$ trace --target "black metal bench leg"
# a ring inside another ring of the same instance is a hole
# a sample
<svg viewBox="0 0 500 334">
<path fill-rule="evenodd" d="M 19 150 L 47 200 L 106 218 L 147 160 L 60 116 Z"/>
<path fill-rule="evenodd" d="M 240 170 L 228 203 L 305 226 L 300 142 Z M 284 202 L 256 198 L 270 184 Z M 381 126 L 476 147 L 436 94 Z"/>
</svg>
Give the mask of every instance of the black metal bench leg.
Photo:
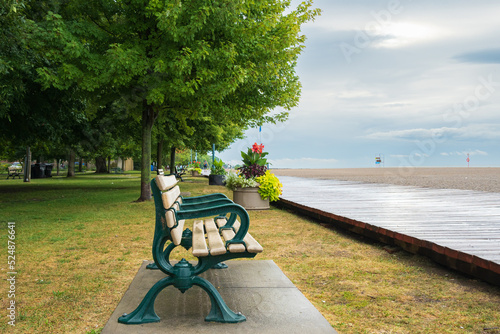
<svg viewBox="0 0 500 334">
<path fill-rule="evenodd" d="M 246 317 L 240 313 L 236 313 L 231 310 L 226 304 L 220 295 L 220 294 L 210 282 L 203 278 L 196 276 L 193 279 L 193 285 L 197 285 L 207 292 L 210 298 L 211 302 L 211 309 L 209 315 L 205 319 L 205 321 L 211 321 L 225 323 L 236 323 L 246 321 Z"/>
<path fill-rule="evenodd" d="M 158 295 L 162 290 L 170 285 L 174 285 L 174 278 L 170 277 L 165 277 L 156 283 L 148 292 L 140 304 L 133 312 L 129 314 L 125 314 L 118 319 L 118 322 L 126 324 L 138 324 L 156 322 L 160 322 L 160 317 L 156 313 L 154 309 L 154 304 L 155 300 Z"/>
</svg>

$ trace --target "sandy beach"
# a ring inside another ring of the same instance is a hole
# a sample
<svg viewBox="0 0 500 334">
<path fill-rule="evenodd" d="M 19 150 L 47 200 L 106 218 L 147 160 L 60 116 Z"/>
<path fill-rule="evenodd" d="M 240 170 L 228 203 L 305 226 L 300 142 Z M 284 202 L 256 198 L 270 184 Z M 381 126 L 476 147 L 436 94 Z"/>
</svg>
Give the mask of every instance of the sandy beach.
<svg viewBox="0 0 500 334">
<path fill-rule="evenodd" d="M 480 168 L 476 167 L 466 168 L 450 168 L 446 167 L 432 168 L 421 167 L 417 168 L 409 167 L 392 168 L 384 167 L 373 168 L 324 169 L 273 169 L 272 172 L 279 176 L 289 176 L 306 177 L 324 179 L 333 179 L 345 181 L 353 181 L 373 183 L 380 183 L 411 186 L 415 186 L 446 189 L 460 189 L 493 192 L 500 192 L 500 167 L 488 167 Z"/>
</svg>

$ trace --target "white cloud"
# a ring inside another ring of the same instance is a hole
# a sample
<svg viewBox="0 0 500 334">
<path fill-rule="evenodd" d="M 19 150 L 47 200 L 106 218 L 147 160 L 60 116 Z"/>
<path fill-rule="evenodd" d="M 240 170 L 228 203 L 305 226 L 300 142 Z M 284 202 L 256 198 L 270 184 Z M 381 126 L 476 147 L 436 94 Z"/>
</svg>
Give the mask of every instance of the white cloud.
<svg viewBox="0 0 500 334">
<path fill-rule="evenodd" d="M 468 156 L 466 155 L 473 156 L 488 156 L 488 153 L 477 149 L 476 150 L 462 151 L 448 152 L 444 152 L 440 153 L 440 155 L 445 156 Z"/>
<path fill-rule="evenodd" d="M 434 139 L 438 142 L 454 139 L 500 139 L 500 133 L 497 125 L 487 124 L 476 124 L 466 127 L 454 128 L 450 127 L 432 128 L 427 129 L 423 128 L 374 132 L 364 136 L 368 139 L 389 140 L 393 139 L 414 140 Z"/>
<path fill-rule="evenodd" d="M 373 43 L 373 47 L 388 48 L 393 48 L 402 47 L 421 42 L 426 42 L 437 39 L 444 38 L 446 34 L 443 29 L 433 26 L 427 24 L 407 22 L 391 22 L 384 25 L 380 25 L 377 30 L 373 32 L 374 36 L 380 37 Z"/>
<path fill-rule="evenodd" d="M 345 99 L 349 99 L 368 98 L 374 98 L 372 97 L 379 98 L 384 96 L 379 93 L 373 92 L 366 90 L 344 90 L 346 91 L 342 91 L 337 94 L 331 93 L 331 95 L 338 97 L 336 98 Z"/>
</svg>

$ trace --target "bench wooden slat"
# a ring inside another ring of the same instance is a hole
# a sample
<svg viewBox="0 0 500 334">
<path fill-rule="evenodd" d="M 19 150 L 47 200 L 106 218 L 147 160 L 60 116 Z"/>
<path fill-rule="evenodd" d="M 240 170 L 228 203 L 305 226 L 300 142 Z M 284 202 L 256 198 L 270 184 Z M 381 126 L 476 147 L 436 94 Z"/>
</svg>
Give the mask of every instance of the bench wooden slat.
<svg viewBox="0 0 500 334">
<path fill-rule="evenodd" d="M 247 234 L 244 238 L 244 242 L 246 243 L 247 247 L 247 251 L 250 253 L 260 253 L 263 251 L 263 247 L 248 233 Z"/>
<path fill-rule="evenodd" d="M 210 253 L 212 255 L 220 255 L 226 253 L 226 249 L 217 228 L 213 219 L 205 219 L 205 225 Z"/>
<path fill-rule="evenodd" d="M 175 228 L 171 229 L 171 233 L 172 241 L 175 245 L 179 245 L 181 241 L 184 228 L 184 226 L 185 220 L 179 220 L 178 224 Z"/>
<path fill-rule="evenodd" d="M 206 243 L 203 221 L 201 220 L 195 220 L 193 224 L 193 239 L 192 252 L 195 257 L 201 257 L 208 256 L 209 252 Z"/>
<path fill-rule="evenodd" d="M 169 228 L 173 228 L 174 227 L 176 222 L 175 217 L 175 216 L 172 210 L 168 210 L 165 212 L 166 222 L 166 223 Z"/>
<path fill-rule="evenodd" d="M 252 237 L 250 233 L 247 233 L 243 240 L 246 243 L 247 247 L 247 251 L 251 253 L 259 253 L 263 251 L 263 247 Z M 233 228 L 234 226 L 236 232 L 238 231 L 241 224 L 237 219 L 233 225 Z"/>
<path fill-rule="evenodd" d="M 162 199 L 165 210 L 166 209 L 170 208 L 176 201 L 177 199 L 180 195 L 180 190 L 179 186 L 176 186 L 171 189 L 162 193 Z"/>
<path fill-rule="evenodd" d="M 250 233 L 247 233 L 243 240 L 247 247 L 247 251 L 251 253 L 259 253 L 263 251 L 263 247 L 252 237 Z M 227 249 L 232 253 L 244 252 L 246 247 L 242 244 L 230 244 Z M 226 240 L 231 240 L 235 235 L 235 231 L 227 229 L 221 232 Z M 219 228 L 223 227 L 227 221 L 224 219 L 218 219 L 217 222 Z M 237 232 L 240 226 L 240 223 L 237 219 L 233 225 L 234 230 Z"/>
<path fill-rule="evenodd" d="M 241 244 L 230 244 L 228 247 L 228 251 L 232 253 L 240 253 L 245 252 L 245 245 Z M 229 240 L 233 239 L 235 235 L 235 232 L 231 229 L 225 229 L 221 231 L 221 232 L 223 236 L 226 241 Z M 226 220 L 224 219 L 217 219 L 217 224 L 219 228 L 220 228 L 226 224 Z"/>
<path fill-rule="evenodd" d="M 178 181 L 177 180 L 175 176 L 176 175 L 167 175 L 169 176 L 162 175 L 158 175 L 155 179 L 156 183 L 158 187 L 161 191 L 166 191 L 170 189 L 176 185 Z"/>
</svg>

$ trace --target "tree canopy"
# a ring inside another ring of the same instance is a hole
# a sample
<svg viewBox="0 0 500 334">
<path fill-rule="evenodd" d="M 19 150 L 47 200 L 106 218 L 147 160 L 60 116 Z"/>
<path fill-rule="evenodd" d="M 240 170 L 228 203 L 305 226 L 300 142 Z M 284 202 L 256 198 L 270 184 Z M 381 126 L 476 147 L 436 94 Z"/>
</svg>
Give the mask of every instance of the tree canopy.
<svg viewBox="0 0 500 334">
<path fill-rule="evenodd" d="M 151 136 L 153 125 L 160 115 L 173 124 L 167 136 L 174 138 L 187 129 L 194 128 L 208 138 L 211 131 L 223 131 L 234 139 L 247 127 L 251 125 L 285 120 L 289 109 L 297 105 L 300 94 L 300 81 L 294 69 L 306 37 L 300 34 L 300 26 L 320 13 L 318 9 L 311 9 L 312 1 L 303 2 L 295 10 L 289 10 L 290 1 L 276 0 L 221 0 L 216 2 L 208 0 L 138 0 L 122 1 L 96 0 L 88 1 L 78 0 L 58 1 L 37 1 L 44 14 L 42 19 L 32 19 L 36 24 L 30 32 L 31 48 L 48 60 L 37 67 L 38 80 L 45 89 L 53 88 L 67 90 L 75 87 L 92 93 L 92 99 L 107 101 L 120 99 L 127 102 L 122 106 L 141 120 L 142 136 L 142 157 L 141 200 L 150 198 L 149 182 L 150 178 Z M 270 115 L 275 107 L 284 107 L 283 112 Z"/>
</svg>

